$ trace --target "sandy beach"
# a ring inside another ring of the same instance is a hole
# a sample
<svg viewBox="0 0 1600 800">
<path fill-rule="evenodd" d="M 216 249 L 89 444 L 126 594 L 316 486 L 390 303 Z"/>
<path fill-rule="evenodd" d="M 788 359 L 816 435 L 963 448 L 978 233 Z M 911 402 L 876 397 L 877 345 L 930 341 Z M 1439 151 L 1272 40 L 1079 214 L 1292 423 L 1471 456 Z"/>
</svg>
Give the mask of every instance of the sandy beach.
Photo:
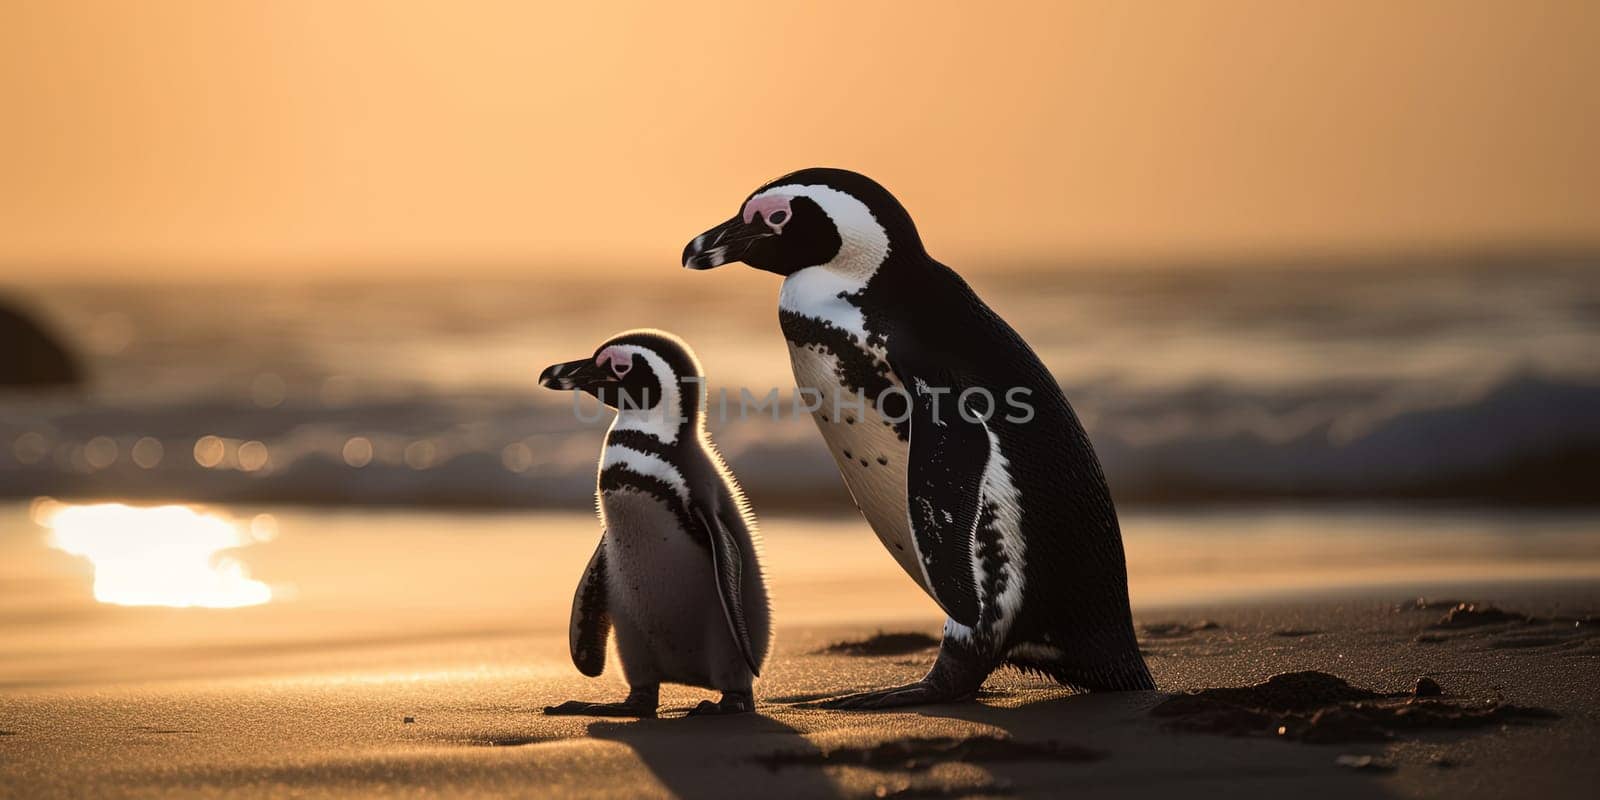
<svg viewBox="0 0 1600 800">
<path fill-rule="evenodd" d="M 1194 548 L 1257 546 L 1266 563 L 1255 576 L 1210 565 L 1160 533 L 1170 518 L 1136 516 L 1129 521 L 1136 622 L 1161 693 L 1082 696 L 1013 672 L 997 674 L 981 697 L 967 703 L 880 713 L 844 713 L 796 707 L 806 700 L 920 677 L 938 616 L 855 521 L 779 517 L 767 526 L 767 559 L 779 620 L 776 654 L 758 687 L 759 713 L 736 718 L 681 719 L 707 692 L 679 687 L 664 690 L 662 719 L 635 721 L 545 717 L 542 706 L 570 698 L 609 699 L 624 692 L 614 662 L 602 679 L 583 679 L 568 661 L 564 631 L 570 590 L 594 533 L 581 515 L 269 511 L 277 538 L 238 551 L 255 577 L 274 585 L 273 602 L 235 609 L 140 608 L 94 603 L 88 562 L 50 549 L 22 506 L 6 513 L 0 572 L 0 794 L 17 797 L 266 795 L 761 796 L 1194 795 L 1587 796 L 1600 773 L 1592 754 L 1600 729 L 1600 646 L 1592 616 L 1600 601 L 1591 536 L 1546 532 L 1564 558 L 1539 559 L 1537 542 L 1495 565 L 1493 537 L 1457 536 L 1470 559 L 1435 548 L 1433 569 L 1401 582 L 1396 574 L 1427 559 L 1393 552 L 1369 582 L 1333 581 L 1341 536 L 1303 553 L 1267 531 L 1308 521 L 1279 516 L 1228 542 L 1202 532 Z M 1332 699 L 1333 712 L 1265 699 L 1224 713 L 1172 714 L 1171 693 L 1249 685 L 1295 671 L 1318 671 L 1392 698 Z M 1422 676 L 1438 682 L 1442 698 L 1409 698 Z M 1372 718 L 1353 726 L 1339 722 L 1352 708 Z M 1307 562 L 1330 562 L 1323 578 Z"/>
<path fill-rule="evenodd" d="M 0 798 L 1094 798 L 1600 798 L 1600 102 L 1600 0 L 1366 2 L 650 3 L 73 1 L 0 5 Z M 663 684 L 654 718 L 563 716 L 560 711 L 647 711 L 651 680 L 701 675 L 729 692 Z M 972 693 L 956 703 L 865 712 L 823 709 L 828 698 L 886 688 L 855 706 Z M 629 696 L 615 635 L 596 677 L 601 620 L 626 643 L 638 691 Z M 1134 692 L 1079 693 L 1027 669 Z M 941 670 L 923 686 L 947 620 L 958 621 Z M 1001 657 L 1019 661 L 974 690 L 975 674 Z"/>
</svg>

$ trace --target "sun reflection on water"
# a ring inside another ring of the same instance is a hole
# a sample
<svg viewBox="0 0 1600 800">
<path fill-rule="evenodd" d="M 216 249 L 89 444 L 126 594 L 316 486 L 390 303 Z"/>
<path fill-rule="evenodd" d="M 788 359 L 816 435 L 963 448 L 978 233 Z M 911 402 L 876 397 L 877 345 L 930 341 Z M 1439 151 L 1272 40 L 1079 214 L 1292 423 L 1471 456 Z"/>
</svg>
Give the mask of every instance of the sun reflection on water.
<svg viewBox="0 0 1600 800">
<path fill-rule="evenodd" d="M 94 567 L 94 595 L 97 601 L 119 605 L 227 608 L 266 604 L 274 594 L 269 585 L 251 578 L 245 565 L 223 552 L 270 539 L 277 528 L 270 515 L 260 515 L 243 525 L 215 512 L 201 512 L 186 506 L 134 507 L 117 503 L 74 506 L 43 498 L 34 504 L 33 520 L 51 531 L 48 544 L 62 551 L 88 559 Z"/>
</svg>

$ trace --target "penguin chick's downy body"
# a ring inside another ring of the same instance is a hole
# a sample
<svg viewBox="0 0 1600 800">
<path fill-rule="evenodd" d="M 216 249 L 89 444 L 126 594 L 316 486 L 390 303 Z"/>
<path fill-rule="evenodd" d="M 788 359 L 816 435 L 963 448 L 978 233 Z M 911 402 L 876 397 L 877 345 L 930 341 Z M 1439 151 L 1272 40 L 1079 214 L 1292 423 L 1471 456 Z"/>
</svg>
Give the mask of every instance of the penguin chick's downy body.
<svg viewBox="0 0 1600 800">
<path fill-rule="evenodd" d="M 668 682 L 721 690 L 720 702 L 703 701 L 691 714 L 746 713 L 754 708 L 752 685 L 771 647 L 770 609 L 759 554 L 759 533 L 742 492 L 705 431 L 701 365 L 684 342 L 662 331 L 638 330 L 613 336 L 590 357 L 547 367 L 539 381 L 546 388 L 587 392 L 619 412 L 606 437 L 598 475 L 598 504 L 603 536 L 579 583 L 572 609 L 570 639 L 572 659 L 582 674 L 595 677 L 603 671 L 608 633 L 615 629 L 618 654 L 631 692 L 618 703 L 573 701 L 546 708 L 546 713 L 650 717 L 657 713 L 659 684 Z"/>
<path fill-rule="evenodd" d="M 798 386 L 822 398 L 814 415 L 855 503 L 892 556 L 949 616 L 938 658 L 925 679 L 907 686 L 835 699 L 823 704 L 843 708 L 879 708 L 954 700 L 974 694 L 993 669 L 1006 663 L 1088 691 L 1154 688 L 1132 630 L 1122 543 L 1113 501 L 1088 437 L 1049 371 L 1017 333 L 993 312 L 956 273 L 927 254 L 908 211 L 881 185 L 852 171 L 817 168 L 793 173 L 764 185 L 746 199 L 736 216 L 693 239 L 683 252 L 686 269 L 709 269 L 737 260 L 784 277 L 778 311 Z"/>
</svg>

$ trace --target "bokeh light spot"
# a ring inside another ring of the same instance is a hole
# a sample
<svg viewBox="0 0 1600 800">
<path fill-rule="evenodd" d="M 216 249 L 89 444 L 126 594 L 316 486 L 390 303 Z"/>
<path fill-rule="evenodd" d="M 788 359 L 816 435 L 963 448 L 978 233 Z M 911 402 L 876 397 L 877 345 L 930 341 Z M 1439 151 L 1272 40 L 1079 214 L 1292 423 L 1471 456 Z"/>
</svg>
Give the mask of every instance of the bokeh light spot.
<svg viewBox="0 0 1600 800">
<path fill-rule="evenodd" d="M 270 454 L 266 445 L 259 441 L 252 440 L 245 442 L 240 445 L 237 453 L 238 469 L 248 472 L 258 471 L 268 466 L 270 459 Z"/>
<path fill-rule="evenodd" d="M 30 465 L 37 463 L 51 451 L 51 443 L 44 435 L 35 431 L 29 431 L 18 436 L 13 443 L 13 453 L 19 463 Z"/>
<path fill-rule="evenodd" d="M 142 469 L 152 469 L 159 465 L 164 456 L 164 447 L 158 439 L 146 436 L 137 440 L 133 446 L 130 453 L 133 462 Z"/>
<path fill-rule="evenodd" d="M 269 542 L 277 538 L 279 531 L 279 526 L 276 517 L 269 513 L 261 513 L 254 516 L 251 520 L 249 528 L 249 534 L 251 539 L 256 542 Z"/>
<path fill-rule="evenodd" d="M 280 405 L 285 399 L 287 387 L 284 380 L 277 374 L 268 372 L 258 375 L 251 384 L 251 394 L 253 402 L 260 408 L 274 408 Z"/>
<path fill-rule="evenodd" d="M 196 441 L 193 453 L 195 461 L 201 466 L 207 468 L 215 468 L 221 464 L 226 454 L 226 446 L 224 441 L 219 437 L 212 435 L 206 435 Z"/>
<path fill-rule="evenodd" d="M 364 437 L 356 436 L 347 440 L 342 449 L 342 456 L 347 465 L 354 468 L 361 468 L 366 466 L 372 461 L 374 450 L 371 441 Z"/>
<path fill-rule="evenodd" d="M 88 441 L 84 446 L 83 455 L 84 461 L 91 470 L 102 470 L 114 464 L 118 456 L 119 450 L 117 443 L 111 438 L 107 436 L 96 436 Z"/>
<path fill-rule="evenodd" d="M 427 469 L 433 465 L 437 455 L 437 448 L 430 440 L 421 440 L 410 443 L 404 450 L 404 462 L 413 469 L 420 470 Z"/>
</svg>

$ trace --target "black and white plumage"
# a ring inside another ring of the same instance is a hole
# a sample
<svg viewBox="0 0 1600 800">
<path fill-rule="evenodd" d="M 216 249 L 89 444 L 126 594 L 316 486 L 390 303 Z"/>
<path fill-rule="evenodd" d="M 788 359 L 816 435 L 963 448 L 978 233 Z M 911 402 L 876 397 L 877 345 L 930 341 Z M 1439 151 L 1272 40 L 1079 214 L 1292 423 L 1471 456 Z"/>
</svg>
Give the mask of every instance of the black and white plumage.
<svg viewBox="0 0 1600 800">
<path fill-rule="evenodd" d="M 615 629 L 619 657 L 631 691 L 623 703 L 570 702 L 547 708 L 546 713 L 621 716 L 655 716 L 662 681 L 718 689 L 724 694 L 718 703 L 704 702 L 691 713 L 734 713 L 754 710 L 752 685 L 771 647 L 770 608 L 759 555 L 760 535 L 743 493 L 710 440 L 705 427 L 702 368 L 692 351 L 678 338 L 660 331 L 636 330 L 613 336 L 590 357 L 547 367 L 539 382 L 550 389 L 585 391 L 619 412 L 606 437 L 597 480 L 597 501 L 604 534 L 577 587 L 569 636 L 573 661 L 583 675 L 596 676 L 603 672 L 608 634 Z"/>
<path fill-rule="evenodd" d="M 940 654 L 930 674 L 916 684 L 829 701 L 835 707 L 886 707 L 956 699 L 971 695 L 998 665 L 1010 664 L 1085 690 L 1150 689 L 1154 684 L 1137 646 L 1129 608 L 1124 553 L 1113 501 L 1088 437 L 1055 380 L 1027 344 L 955 272 L 927 255 L 911 216 L 882 185 L 851 171 L 818 168 L 793 173 L 764 185 L 746 199 L 737 216 L 693 239 L 684 251 L 684 267 L 705 270 L 736 260 L 784 276 L 778 311 L 799 387 L 819 391 L 825 400 L 814 416 L 856 504 L 892 556 L 949 615 Z"/>
</svg>

